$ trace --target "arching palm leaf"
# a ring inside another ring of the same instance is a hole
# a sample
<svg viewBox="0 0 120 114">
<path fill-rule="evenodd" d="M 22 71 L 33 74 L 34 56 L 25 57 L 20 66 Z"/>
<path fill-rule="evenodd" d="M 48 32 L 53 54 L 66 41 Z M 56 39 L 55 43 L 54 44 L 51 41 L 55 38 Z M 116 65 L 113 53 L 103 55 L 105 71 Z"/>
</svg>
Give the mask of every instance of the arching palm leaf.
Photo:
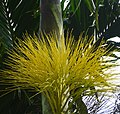
<svg viewBox="0 0 120 114">
<path fill-rule="evenodd" d="M 39 26 L 38 21 L 39 23 L 39 10 L 38 12 L 39 5 L 39 1 L 29 0 L 1 0 L 0 3 L 0 68 L 4 68 L 4 65 L 3 67 L 2 63 L 6 57 L 7 56 L 6 53 L 7 50 L 12 48 L 14 44 L 13 43 L 16 37 L 21 37 L 23 33 L 27 31 L 32 34 L 34 30 L 36 32 Z M 0 113 L 3 114 L 22 114 L 26 112 L 26 111 L 29 112 L 36 109 L 26 109 L 33 105 L 29 99 L 28 100 L 28 96 L 25 91 L 18 90 L 20 91 L 16 91 L 4 96 L 0 99 Z M 6 86 L 0 85 L 0 95 L 0 96 L 5 93 L 3 92 L 1 92 Z M 32 106 L 35 107 L 37 106 Z M 6 109 L 7 107 L 7 111 Z M 34 103 L 34 100 L 33 101 Z M 15 107 L 17 108 L 14 108 Z"/>
</svg>

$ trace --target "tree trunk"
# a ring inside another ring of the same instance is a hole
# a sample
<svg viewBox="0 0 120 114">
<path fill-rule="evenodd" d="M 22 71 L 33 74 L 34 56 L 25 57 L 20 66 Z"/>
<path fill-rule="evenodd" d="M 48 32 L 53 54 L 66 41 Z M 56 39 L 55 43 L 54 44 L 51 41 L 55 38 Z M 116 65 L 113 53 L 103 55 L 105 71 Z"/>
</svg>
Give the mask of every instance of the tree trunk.
<svg viewBox="0 0 120 114">
<path fill-rule="evenodd" d="M 58 38 L 60 38 L 63 33 L 63 27 L 62 16 L 61 7 L 60 0 L 40 0 L 40 21 L 39 34 L 42 31 L 46 33 L 47 34 L 52 33 L 50 32 L 54 32 L 56 33 Z M 52 114 L 52 112 L 50 106 L 46 97 L 42 94 L 42 114 Z"/>
<path fill-rule="evenodd" d="M 48 33 L 52 32 L 56 32 L 59 38 L 60 35 L 62 35 L 63 29 L 62 14 L 61 9 L 60 0 L 41 0 L 40 5 L 41 3 L 40 9 L 41 13 L 40 22 L 40 30 L 38 31 L 43 31 L 48 34 Z"/>
</svg>

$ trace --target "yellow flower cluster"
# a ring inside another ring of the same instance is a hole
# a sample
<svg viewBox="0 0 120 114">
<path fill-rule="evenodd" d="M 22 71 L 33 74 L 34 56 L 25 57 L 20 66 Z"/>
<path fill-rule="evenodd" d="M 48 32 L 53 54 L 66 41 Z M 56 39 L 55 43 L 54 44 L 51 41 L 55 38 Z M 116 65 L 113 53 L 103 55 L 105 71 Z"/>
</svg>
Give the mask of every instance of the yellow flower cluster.
<svg viewBox="0 0 120 114">
<path fill-rule="evenodd" d="M 4 83 L 6 82 L 12 84 L 16 87 L 20 87 L 24 89 L 33 89 L 37 92 L 39 93 L 41 92 L 47 97 L 51 107 L 53 114 L 61 114 L 66 106 L 69 99 L 69 98 L 73 97 L 76 99 L 82 94 L 89 94 L 96 91 L 102 91 L 106 90 L 105 87 L 109 87 L 109 85 L 107 81 L 111 78 L 109 74 L 104 73 L 103 69 L 109 68 L 110 65 L 106 64 L 104 60 L 101 58 L 107 53 L 105 48 L 102 47 L 102 41 L 99 47 L 98 45 L 97 49 L 96 47 L 93 43 L 93 39 L 92 38 L 88 40 L 87 36 L 83 38 L 81 34 L 77 42 L 76 42 L 71 34 L 67 35 L 67 36 L 66 40 L 62 35 L 62 38 L 58 40 L 55 34 L 50 34 L 52 35 L 42 35 L 41 39 L 38 39 L 36 36 L 32 37 L 28 35 L 25 36 L 25 40 L 23 41 L 19 40 L 19 41 L 20 42 L 16 43 L 16 46 L 13 50 L 9 52 L 9 58 L 7 59 L 5 64 L 9 67 L 8 68 L 3 70 L 2 72 L 4 76 L 5 80 Z M 95 87 L 99 88 L 95 90 L 90 89 L 94 87 Z"/>
</svg>

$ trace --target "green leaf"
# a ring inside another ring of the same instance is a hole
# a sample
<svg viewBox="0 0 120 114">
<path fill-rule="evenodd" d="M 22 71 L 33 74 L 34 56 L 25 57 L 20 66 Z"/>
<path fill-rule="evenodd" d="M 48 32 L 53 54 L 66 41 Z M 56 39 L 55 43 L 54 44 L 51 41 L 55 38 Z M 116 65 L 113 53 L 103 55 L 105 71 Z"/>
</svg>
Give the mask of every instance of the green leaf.
<svg viewBox="0 0 120 114">
<path fill-rule="evenodd" d="M 93 0 L 84 0 L 86 4 L 87 5 L 89 10 L 90 10 L 91 13 L 94 13 L 96 8 L 95 4 Z"/>
</svg>

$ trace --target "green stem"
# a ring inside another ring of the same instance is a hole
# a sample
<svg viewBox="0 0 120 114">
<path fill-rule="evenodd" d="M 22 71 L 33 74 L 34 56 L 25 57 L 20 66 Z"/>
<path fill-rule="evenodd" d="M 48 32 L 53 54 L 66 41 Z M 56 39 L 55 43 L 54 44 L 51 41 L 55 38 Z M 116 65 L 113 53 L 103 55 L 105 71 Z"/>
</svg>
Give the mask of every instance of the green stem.
<svg viewBox="0 0 120 114">
<path fill-rule="evenodd" d="M 51 112 L 51 111 L 50 107 L 48 103 L 48 101 L 44 95 L 42 93 L 42 114 L 53 114 L 49 112 Z"/>
</svg>

